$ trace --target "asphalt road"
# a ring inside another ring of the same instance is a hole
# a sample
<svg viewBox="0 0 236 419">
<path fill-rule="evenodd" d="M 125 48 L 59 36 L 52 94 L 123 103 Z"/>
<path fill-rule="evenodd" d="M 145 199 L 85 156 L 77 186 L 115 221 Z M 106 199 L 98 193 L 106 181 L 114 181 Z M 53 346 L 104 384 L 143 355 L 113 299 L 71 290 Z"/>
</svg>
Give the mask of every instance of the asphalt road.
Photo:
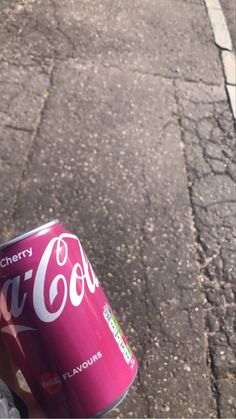
<svg viewBox="0 0 236 419">
<path fill-rule="evenodd" d="M 232 39 L 234 50 L 235 52 L 236 50 L 236 4 L 234 0 L 220 0 L 221 5 L 225 16 L 230 34 Z"/>
<path fill-rule="evenodd" d="M 123 404 L 112 414 L 116 417 L 235 417 L 236 350 L 235 331 L 236 294 L 235 225 L 236 139 L 225 91 L 222 67 L 203 2 L 195 0 L 98 1 L 48 0 L 26 1 L 2 8 L 0 34 L 1 57 L 0 74 L 0 174 L 1 178 L 0 201 L 1 218 L 0 235 L 3 240 L 57 217 L 72 231 L 78 234 L 139 358 L 140 368 L 138 379 Z"/>
</svg>

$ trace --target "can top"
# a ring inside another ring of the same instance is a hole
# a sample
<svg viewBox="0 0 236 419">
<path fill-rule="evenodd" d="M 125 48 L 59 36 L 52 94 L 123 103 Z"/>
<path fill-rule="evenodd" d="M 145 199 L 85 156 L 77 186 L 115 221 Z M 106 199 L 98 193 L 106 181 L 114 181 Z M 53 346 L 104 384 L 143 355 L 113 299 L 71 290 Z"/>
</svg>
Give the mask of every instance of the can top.
<svg viewBox="0 0 236 419">
<path fill-rule="evenodd" d="M 23 234 L 12 239 L 0 245 L 0 251 L 14 244 L 31 236 L 45 229 L 49 228 L 58 223 L 59 223 L 59 220 L 57 219 L 54 220 L 41 226 Z"/>
</svg>

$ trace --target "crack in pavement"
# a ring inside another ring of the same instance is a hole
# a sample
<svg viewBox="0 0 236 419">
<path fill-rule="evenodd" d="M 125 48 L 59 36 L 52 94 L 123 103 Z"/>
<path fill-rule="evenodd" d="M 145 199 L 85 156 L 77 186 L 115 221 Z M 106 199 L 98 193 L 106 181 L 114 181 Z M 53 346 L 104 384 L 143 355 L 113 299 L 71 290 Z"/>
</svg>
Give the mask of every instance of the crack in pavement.
<svg viewBox="0 0 236 419">
<path fill-rule="evenodd" d="M 119 71 L 126 72 L 130 72 L 136 74 L 147 76 L 162 78 L 164 79 L 173 81 L 174 80 L 182 81 L 190 83 L 202 84 L 209 87 L 218 87 L 218 84 L 214 83 L 207 82 L 201 79 L 194 79 L 186 77 L 178 76 L 179 75 L 174 76 L 170 76 L 162 74 L 162 73 L 146 71 L 140 69 L 127 66 L 122 67 L 117 65 L 112 64 L 98 63 L 100 64 L 96 64 L 96 65 L 104 67 L 104 68 L 115 69 Z M 83 59 L 81 62 L 82 63 Z"/>
<path fill-rule="evenodd" d="M 21 172 L 18 178 L 18 183 L 15 194 L 13 198 L 13 202 L 11 207 L 6 225 L 3 230 L 3 237 L 7 240 L 13 236 L 14 230 L 14 218 L 17 211 L 17 205 L 21 190 L 23 179 L 26 172 L 29 159 L 34 143 L 38 135 L 43 119 L 44 114 L 49 97 L 50 92 L 50 88 L 53 82 L 53 75 L 55 64 L 53 63 L 49 69 L 48 78 L 48 85 L 42 95 L 42 102 L 41 106 L 38 111 L 33 130 L 27 130 L 17 127 L 10 125 L 7 127 L 18 131 L 28 132 L 32 133 L 31 139 L 30 139 L 28 147 L 23 160 Z"/>
<path fill-rule="evenodd" d="M 112 64 L 107 64 L 90 60 L 87 61 L 85 58 L 80 58 L 77 54 L 77 56 L 71 55 L 73 56 L 62 57 L 58 55 L 54 48 L 54 56 L 40 55 L 32 54 L 34 53 L 29 54 L 30 57 L 36 61 L 36 65 L 40 64 L 41 60 L 52 60 L 56 63 L 63 63 L 74 62 L 78 62 L 81 68 L 87 67 L 89 68 L 94 67 L 107 69 L 116 70 L 123 73 L 132 73 L 140 75 L 154 77 L 172 81 L 174 80 L 181 81 L 189 83 L 197 84 L 201 84 L 208 87 L 218 87 L 218 84 L 214 83 L 207 82 L 201 79 L 194 79 L 176 75 L 170 76 L 157 72 L 146 71 L 141 69 L 135 68 L 130 67 L 125 65 L 123 67 L 118 65 Z M 16 62 L 2 58 L 2 61 L 14 66 L 19 66 L 18 62 Z M 23 67 L 33 67 L 33 64 L 24 64 L 20 64 Z M 70 37 L 68 37 L 68 42 L 70 38 L 71 47 L 76 48 Z M 56 30 L 57 30 L 65 36 L 67 34 L 63 31 L 58 29 L 58 26 Z M 207 104 L 212 104 L 214 101 L 203 102 Z M 192 103 L 198 103 L 200 102 L 192 101 Z M 50 0 L 52 4 L 54 0 Z M 221 101 L 217 103 L 222 103 Z"/>
<path fill-rule="evenodd" d="M 25 127 L 20 127 L 9 124 L 6 124 L 2 126 L 5 128 L 12 129 L 12 130 L 24 132 L 29 133 L 31 134 L 33 131 L 33 129 L 23 128 Z"/>
<path fill-rule="evenodd" d="M 208 368 L 210 365 L 211 388 L 213 400 L 214 398 L 216 402 L 216 413 L 218 418 L 220 417 L 219 412 L 219 389 L 212 361 L 212 354 L 208 339 L 204 341 L 206 346 L 206 351 L 209 355 L 210 362 L 208 365 L 206 357 L 206 363 Z M 181 104 L 178 95 L 178 88 L 176 82 L 177 81 L 173 81 L 174 93 L 174 97 L 176 102 L 178 113 L 178 119 L 179 127 L 181 134 L 181 138 L 183 153 L 185 164 L 187 176 L 188 176 L 188 166 L 186 152 L 185 148 L 184 133 L 185 130 L 183 122 L 183 115 L 184 113 L 182 108 L 181 110 Z M 196 218 L 196 214 L 194 206 L 193 196 L 193 192 L 191 184 L 187 178 L 188 184 L 189 200 L 191 209 L 192 227 L 194 237 L 196 245 L 197 250 L 201 241 L 200 236 L 197 227 Z M 205 296 L 204 290 L 201 283 L 200 278 L 202 267 L 200 262 L 198 260 L 199 274 L 199 284 L 202 294 Z M 206 318 L 205 320 L 205 326 L 206 324 Z"/>
<path fill-rule="evenodd" d="M 152 341 L 152 317 L 150 311 L 150 306 L 149 302 L 151 301 L 152 304 L 155 308 L 155 302 L 153 298 L 152 294 L 149 288 L 148 279 L 148 274 L 147 259 L 145 255 L 145 251 L 144 247 L 146 242 L 147 242 L 146 225 L 147 212 L 149 212 L 151 205 L 151 201 L 147 187 L 145 169 L 145 163 L 143 158 L 142 167 L 143 195 L 145 205 L 143 222 L 140 228 L 139 244 L 141 265 L 143 268 L 144 288 L 143 292 L 144 292 L 145 299 L 144 297 L 146 313 L 147 325 L 147 329 L 146 336 L 143 337 L 142 346 L 142 357 L 140 361 L 138 376 L 138 380 L 144 396 L 147 407 L 147 416 L 148 418 L 152 417 L 151 407 L 146 387 L 143 382 L 142 373 L 143 365 L 147 351 L 149 346 Z"/>
<path fill-rule="evenodd" d="M 51 0 L 50 17 L 53 13 L 56 29 L 54 34 L 60 38 L 59 34 L 63 36 L 62 44 L 70 50 L 71 57 L 60 57 L 54 43 L 52 54 L 37 53 L 37 47 L 34 53 L 29 53 L 28 57 L 38 66 L 42 68 L 44 60 L 53 61 L 49 69 L 49 85 L 44 92 L 42 103 L 38 111 L 35 125 L 33 130 L 28 132 L 32 135 L 25 156 L 10 216 L 9 224 L 13 226 L 18 202 L 30 157 L 37 137 L 39 133 L 47 107 L 51 87 L 53 83 L 53 71 L 58 63 L 73 63 L 75 59 L 84 70 L 93 66 L 100 71 L 105 68 L 117 70 L 124 75 L 131 74 L 159 78 L 158 84 L 162 79 L 172 81 L 178 110 L 177 114 L 173 110 L 172 118 L 177 118 L 182 140 L 184 147 L 183 151 L 186 169 L 189 180 L 188 189 L 193 221 L 193 227 L 196 243 L 199 253 L 202 251 L 202 260 L 199 266 L 199 270 L 203 278 L 201 289 L 207 301 L 205 310 L 212 311 L 213 305 L 212 301 L 216 297 L 206 290 L 209 283 L 210 274 L 204 275 L 205 271 L 209 270 L 219 256 L 223 266 L 224 264 L 223 251 L 214 254 L 213 258 L 206 263 L 206 250 L 203 246 L 205 240 L 201 235 L 201 227 L 204 223 L 198 212 L 202 205 L 194 202 L 194 189 L 197 184 L 196 180 L 209 179 L 214 175 L 220 175 L 222 168 L 215 162 L 226 163 L 229 168 L 233 181 L 233 157 L 230 155 L 220 158 L 205 149 L 206 134 L 201 138 L 199 134 L 200 126 L 206 123 L 207 118 L 203 118 L 200 122 L 194 111 L 192 117 L 186 117 L 184 107 L 179 99 L 177 89 L 177 82 L 191 83 L 188 88 L 192 89 L 193 84 L 198 90 L 200 100 L 191 97 L 192 92 L 186 100 L 195 107 L 200 104 L 213 107 L 213 116 L 208 122 L 212 125 L 210 136 L 213 142 L 215 124 L 219 130 L 224 130 L 224 120 L 217 115 L 218 111 L 216 105 L 225 105 L 225 100 L 214 100 L 214 94 L 210 95 L 210 89 L 218 88 L 219 84 L 184 77 L 177 73 L 172 76 L 164 75 L 157 72 L 146 71 L 126 65 L 116 65 L 93 62 L 79 57 L 73 57 L 76 45 L 67 32 L 62 29 L 63 22 L 58 15 L 58 8 L 55 1 Z M 148 239 L 146 219 L 152 205 L 147 183 L 144 163 L 142 178 L 144 188 L 143 197 L 145 204 L 144 219 L 140 228 L 139 248 L 144 280 L 142 287 L 145 296 L 146 304 L 147 327 L 142 346 L 143 354 L 139 378 L 139 382 L 143 395 L 143 399 L 147 407 L 148 415 L 150 417 L 152 408 L 148 395 L 147 387 L 142 379 L 142 374 L 145 357 L 152 335 L 152 307 L 156 309 L 156 305 L 150 287 L 151 283 L 145 253 L 145 247 Z M 184 134 L 187 130 L 185 124 L 190 122 L 195 123 L 198 121 L 194 131 L 201 153 L 201 158 L 206 164 L 208 173 L 203 174 L 198 172 L 196 168 L 190 167 L 186 148 Z M 212 392 L 216 397 L 217 401 L 216 406 L 218 417 L 221 413 L 220 398 L 218 379 L 218 370 L 209 337 L 211 332 L 208 327 L 206 343 L 210 361 L 207 365 L 211 368 L 212 386 Z M 185 309 L 190 327 L 194 332 L 194 326 L 190 309 Z M 207 219 L 205 225 L 216 241 L 218 233 L 212 232 Z M 226 333 L 228 329 L 226 324 L 225 330 L 227 345 L 231 344 L 230 335 Z M 163 326 L 162 332 L 171 342 L 171 337 Z M 41 28 L 36 26 L 33 30 L 39 38 Z M 214 202 L 201 207 L 205 210 L 216 204 Z M 9 60 L 10 64 L 18 67 L 20 63 Z M 226 263 L 223 268 L 225 277 L 228 275 Z M 8 125 L 9 129 L 21 130 L 21 128 Z M 230 222 L 228 225 L 226 221 L 220 226 L 230 228 Z M 168 122 L 163 128 L 163 132 L 172 122 Z M 96 35 L 102 39 L 102 34 L 97 30 Z M 221 243 L 218 238 L 217 248 L 221 249 Z M 50 35 L 44 41 L 50 44 Z M 224 250 L 229 250 L 230 246 L 224 246 Z M 228 202 L 221 200 L 218 205 Z M 224 304 L 226 308 L 233 306 Z M 29 67 L 23 63 L 22 67 Z M 232 199 L 232 204 L 236 203 Z M 218 280 L 218 284 L 223 285 Z"/>
<path fill-rule="evenodd" d="M 217 417 L 224 417 L 235 414 L 235 406 L 231 403 L 230 398 L 222 387 L 222 380 L 226 380 L 229 373 L 235 377 L 235 365 L 236 346 L 234 340 L 235 327 L 232 316 L 236 311 L 234 278 L 233 257 L 236 253 L 234 242 L 235 238 L 235 216 L 232 212 L 236 202 L 236 184 L 233 171 L 235 158 L 235 146 L 236 140 L 232 125 L 232 120 L 226 99 L 219 100 L 220 89 L 214 93 L 217 99 L 207 103 L 202 101 L 200 89 L 194 92 L 194 99 L 188 94 L 191 86 L 184 86 L 175 81 L 175 96 L 179 112 L 179 121 L 182 137 L 188 181 L 189 193 L 194 222 L 195 239 L 198 253 L 198 260 L 201 282 L 201 288 L 204 296 L 205 330 L 207 341 L 208 365 L 211 371 L 212 387 L 212 393 L 216 400 Z M 220 342 L 216 337 L 220 332 L 224 343 L 224 351 L 222 351 Z M 210 172 L 206 173 L 203 169 L 206 163 L 211 165 Z M 203 160 L 199 161 L 199 149 Z M 205 98 L 207 92 L 202 91 Z M 218 161 L 222 166 L 215 165 Z M 191 103 L 195 106 L 189 109 Z M 232 387 L 229 391 L 234 391 Z"/>
<path fill-rule="evenodd" d="M 76 49 L 76 45 L 68 34 L 61 28 L 60 21 L 57 16 L 57 10 L 56 3 L 54 0 L 50 0 L 50 3 L 52 7 L 53 12 L 53 16 L 54 20 L 56 23 L 56 29 L 67 41 L 71 47 L 72 50 L 72 54 L 70 58 L 74 58 L 74 54 L 73 51 L 77 50 Z M 55 59 L 57 55 L 55 48 L 54 49 Z"/>
</svg>

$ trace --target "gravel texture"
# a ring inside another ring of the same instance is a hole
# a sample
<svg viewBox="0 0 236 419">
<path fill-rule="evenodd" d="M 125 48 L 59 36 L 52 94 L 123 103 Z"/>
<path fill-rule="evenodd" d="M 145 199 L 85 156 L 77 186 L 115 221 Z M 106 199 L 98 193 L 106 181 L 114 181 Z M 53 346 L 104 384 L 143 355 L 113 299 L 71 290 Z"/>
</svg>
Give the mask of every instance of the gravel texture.
<svg viewBox="0 0 236 419">
<path fill-rule="evenodd" d="M 199 0 L 119 1 L 71 1 L 26 0 L 1 4 L 0 44 L 2 61 L 0 67 L 0 173 L 1 177 L 0 206 L 2 217 L 0 236 L 4 240 L 57 217 L 80 238 L 139 358 L 140 368 L 138 379 L 124 402 L 112 414 L 117 417 L 235 417 L 236 366 L 235 315 L 235 227 L 236 177 L 235 134 L 224 88 L 222 68 L 203 2 Z"/>
</svg>

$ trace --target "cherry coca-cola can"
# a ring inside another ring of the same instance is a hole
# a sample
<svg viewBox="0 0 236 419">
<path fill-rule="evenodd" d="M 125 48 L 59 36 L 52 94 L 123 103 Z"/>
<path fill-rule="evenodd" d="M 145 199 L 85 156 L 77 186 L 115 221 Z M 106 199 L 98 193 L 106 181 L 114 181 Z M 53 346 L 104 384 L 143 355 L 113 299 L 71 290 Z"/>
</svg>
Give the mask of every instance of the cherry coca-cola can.
<svg viewBox="0 0 236 419">
<path fill-rule="evenodd" d="M 0 246 L 0 329 L 16 363 L 21 370 L 32 392 L 49 417 L 85 417 L 102 416 L 116 406 L 127 393 L 136 376 L 138 367 L 137 360 L 128 343 L 77 236 L 65 229 L 59 222 L 55 220 Z"/>
</svg>

